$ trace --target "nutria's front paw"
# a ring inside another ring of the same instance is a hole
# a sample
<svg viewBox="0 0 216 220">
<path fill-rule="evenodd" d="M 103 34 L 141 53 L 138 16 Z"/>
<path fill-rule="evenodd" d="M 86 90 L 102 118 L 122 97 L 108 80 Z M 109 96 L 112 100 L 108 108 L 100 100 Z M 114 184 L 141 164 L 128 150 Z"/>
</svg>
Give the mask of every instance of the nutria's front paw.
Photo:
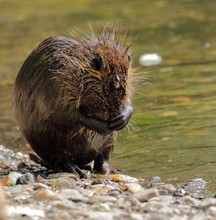
<svg viewBox="0 0 216 220">
<path fill-rule="evenodd" d="M 103 134 L 104 135 L 112 133 L 113 131 L 114 130 L 110 129 L 107 122 L 99 120 L 100 119 L 93 118 L 89 118 L 88 121 L 89 128 L 99 133 L 99 134 Z"/>
<path fill-rule="evenodd" d="M 109 128 L 109 126 L 108 122 L 104 121 L 91 117 L 87 116 L 84 114 L 83 114 L 81 110 L 77 112 L 78 120 L 81 125 L 87 128 L 95 131 L 99 133 L 104 135 L 109 134 L 113 132 L 113 130 Z"/>
<path fill-rule="evenodd" d="M 113 130 L 118 130 L 122 129 L 126 126 L 130 119 L 132 115 L 133 111 L 133 109 L 131 105 L 128 105 L 123 112 L 112 119 L 110 120 L 109 124 L 109 128 Z"/>
</svg>

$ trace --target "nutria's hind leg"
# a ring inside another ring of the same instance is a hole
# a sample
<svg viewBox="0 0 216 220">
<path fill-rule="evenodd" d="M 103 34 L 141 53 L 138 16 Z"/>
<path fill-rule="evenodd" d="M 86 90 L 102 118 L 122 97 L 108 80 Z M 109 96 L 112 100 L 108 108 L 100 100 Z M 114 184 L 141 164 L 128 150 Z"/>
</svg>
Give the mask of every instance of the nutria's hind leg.
<svg viewBox="0 0 216 220">
<path fill-rule="evenodd" d="M 101 154 L 100 154 L 95 158 L 94 162 L 94 166 L 93 170 L 95 173 L 104 174 L 111 174 L 118 173 L 121 171 L 114 168 L 109 165 L 109 159 L 114 148 L 114 143 L 113 143 L 115 138 L 112 136 L 110 140 L 107 142 L 107 146 L 104 146 L 103 150 L 102 150 Z"/>
</svg>

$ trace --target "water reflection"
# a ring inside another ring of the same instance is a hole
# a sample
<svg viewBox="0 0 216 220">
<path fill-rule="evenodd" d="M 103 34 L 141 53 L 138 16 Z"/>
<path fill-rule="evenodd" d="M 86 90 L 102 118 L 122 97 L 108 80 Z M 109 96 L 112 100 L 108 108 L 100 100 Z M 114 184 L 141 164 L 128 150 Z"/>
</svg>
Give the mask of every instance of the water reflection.
<svg viewBox="0 0 216 220">
<path fill-rule="evenodd" d="M 151 67 L 145 76 L 152 85 L 138 87 L 134 93 L 134 99 L 135 113 L 133 118 L 138 128 L 131 134 L 126 131 L 120 132 L 118 142 L 112 162 L 117 167 L 127 171 L 131 174 L 148 178 L 153 175 L 158 175 L 164 178 L 170 178 L 176 175 L 181 181 L 197 177 L 211 179 L 215 169 L 216 147 L 216 119 L 215 114 L 216 98 L 216 76 L 215 71 L 216 67 L 215 26 L 215 12 L 216 2 L 191 0 L 183 1 L 179 4 L 174 1 L 163 0 L 143 1 L 138 0 L 130 1 L 101 1 L 93 0 L 73 1 L 65 0 L 61 2 L 54 0 L 31 2 L 26 0 L 13 2 L 0 0 L 0 90 L 0 144 L 19 150 L 28 150 L 16 127 L 12 109 L 11 98 L 13 84 L 18 71 L 22 63 L 30 52 L 40 41 L 49 36 L 59 34 L 66 35 L 70 28 L 77 27 L 85 31 L 88 27 L 87 23 L 119 23 L 133 31 L 134 41 L 132 45 L 134 52 L 134 66 L 139 66 L 138 59 L 143 53 L 159 53 L 163 58 L 163 63 L 156 67 Z M 139 72 L 145 72 L 146 68 L 140 67 Z"/>
</svg>

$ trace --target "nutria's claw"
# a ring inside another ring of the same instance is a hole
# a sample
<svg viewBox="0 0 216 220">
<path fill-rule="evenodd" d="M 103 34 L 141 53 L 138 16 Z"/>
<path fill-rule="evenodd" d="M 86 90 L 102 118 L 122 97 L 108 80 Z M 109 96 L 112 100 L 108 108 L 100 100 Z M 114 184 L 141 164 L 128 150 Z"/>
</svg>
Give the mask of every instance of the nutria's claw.
<svg viewBox="0 0 216 220">
<path fill-rule="evenodd" d="M 123 112 L 112 119 L 111 119 L 109 124 L 109 128 L 113 130 L 118 130 L 122 129 L 126 126 L 130 119 L 132 115 L 133 111 L 133 109 L 131 105 L 128 105 Z"/>
</svg>

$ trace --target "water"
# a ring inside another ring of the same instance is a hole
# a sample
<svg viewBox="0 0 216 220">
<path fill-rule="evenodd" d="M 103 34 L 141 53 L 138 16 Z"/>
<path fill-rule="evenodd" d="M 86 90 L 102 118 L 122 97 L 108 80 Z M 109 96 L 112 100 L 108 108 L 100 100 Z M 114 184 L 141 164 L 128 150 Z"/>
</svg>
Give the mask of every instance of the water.
<svg viewBox="0 0 216 220">
<path fill-rule="evenodd" d="M 29 148 L 18 132 L 12 108 L 11 97 L 14 80 L 23 62 L 34 47 L 41 41 L 51 35 L 67 35 L 70 30 L 76 27 L 84 31 L 88 29 L 88 24 L 98 25 L 105 24 L 119 24 L 133 32 L 133 53 L 134 67 L 139 67 L 138 72 L 152 84 L 141 86 L 135 89 L 133 101 L 135 111 L 132 119 L 137 128 L 131 132 L 126 131 L 119 132 L 117 146 L 113 154 L 112 163 L 115 167 L 125 170 L 130 174 L 138 177 L 149 178 L 154 175 L 159 175 L 164 179 L 176 177 L 181 182 L 197 177 L 201 177 L 207 180 L 213 180 L 216 167 L 216 118 L 215 114 L 216 104 L 216 19 L 215 14 L 216 2 L 205 0 L 188 0 L 179 1 L 160 0 L 144 1 L 140 0 L 128 1 L 109 1 L 87 0 L 77 1 L 63 0 L 31 1 L 27 0 L 17 1 L 0 0 L 0 143 L 14 150 L 28 152 Z M 162 56 L 163 60 L 162 64 L 151 68 L 141 67 L 138 61 L 140 56 L 145 53 L 157 53 Z"/>
</svg>

